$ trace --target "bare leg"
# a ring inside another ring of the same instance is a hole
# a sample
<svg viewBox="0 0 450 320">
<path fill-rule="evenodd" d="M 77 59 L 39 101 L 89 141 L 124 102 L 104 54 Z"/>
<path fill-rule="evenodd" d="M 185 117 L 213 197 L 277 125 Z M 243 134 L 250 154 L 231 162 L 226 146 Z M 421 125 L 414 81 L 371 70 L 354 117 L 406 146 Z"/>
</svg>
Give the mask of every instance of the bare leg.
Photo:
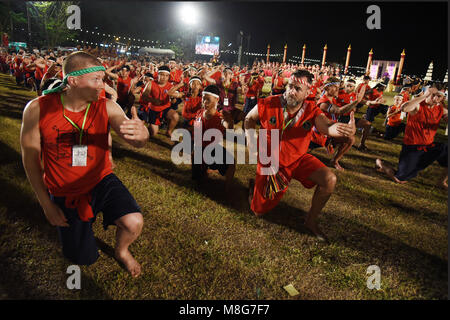
<svg viewBox="0 0 450 320">
<path fill-rule="evenodd" d="M 364 119 L 361 119 L 357 122 L 356 127 L 359 128 L 363 128 L 360 144 L 359 143 L 358 149 L 364 148 L 365 146 L 365 142 L 369 134 L 371 125 L 371 122 L 368 121 Z"/>
<path fill-rule="evenodd" d="M 170 137 L 171 137 L 173 131 L 178 123 L 179 117 L 178 113 L 174 110 L 170 110 L 167 114 L 168 125 L 168 129 L 166 135 Z"/>
<path fill-rule="evenodd" d="M 229 129 L 233 129 L 234 127 L 234 122 L 232 113 L 228 111 L 223 111 L 223 116 L 225 121 L 230 125 L 229 128 Z"/>
<path fill-rule="evenodd" d="M 345 170 L 340 166 L 339 162 L 342 158 L 345 153 L 351 148 L 355 141 L 355 140 L 354 136 L 351 137 L 335 138 L 337 143 L 339 143 L 338 148 L 336 153 L 331 161 L 331 163 L 336 169 L 341 170 Z"/>
<path fill-rule="evenodd" d="M 135 241 L 141 233 L 143 225 L 143 218 L 141 213 L 134 213 L 128 214 L 116 220 L 115 223 L 117 225 L 116 238 L 115 256 L 117 260 L 123 263 L 126 268 L 130 273 L 134 277 L 138 277 L 141 273 L 141 266 L 134 258 L 131 254 L 128 249 L 129 245 Z"/>
<path fill-rule="evenodd" d="M 149 129 L 150 127 L 150 137 L 153 137 L 157 135 L 155 134 L 157 134 L 159 130 L 159 126 L 158 125 L 150 124 Z"/>
<path fill-rule="evenodd" d="M 323 241 L 327 241 L 327 238 L 319 228 L 317 224 L 317 218 L 333 192 L 336 184 L 336 176 L 328 167 L 324 167 L 317 170 L 310 175 L 308 179 L 316 183 L 317 185 L 316 189 L 312 198 L 311 207 L 306 217 L 305 222 L 305 226 L 312 232 L 316 235 L 317 239 Z"/>
</svg>

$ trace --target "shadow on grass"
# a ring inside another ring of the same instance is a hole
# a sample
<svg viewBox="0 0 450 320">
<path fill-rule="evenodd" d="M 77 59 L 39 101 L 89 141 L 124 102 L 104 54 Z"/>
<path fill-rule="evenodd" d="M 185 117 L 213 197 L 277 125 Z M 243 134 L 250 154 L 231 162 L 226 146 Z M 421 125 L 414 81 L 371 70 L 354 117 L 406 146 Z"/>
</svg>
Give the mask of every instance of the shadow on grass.
<svg viewBox="0 0 450 320">
<path fill-rule="evenodd" d="M 113 155 L 114 159 L 131 158 L 139 162 L 142 166 L 146 167 L 153 173 L 179 186 L 192 189 L 200 193 L 218 203 L 229 208 L 237 210 L 241 210 L 245 208 L 245 201 L 248 188 L 241 183 L 236 179 L 234 179 L 233 186 L 233 190 L 234 194 L 230 196 L 228 200 L 225 194 L 225 178 L 212 175 L 202 184 L 198 184 L 191 179 L 192 175 L 190 167 L 186 170 L 181 168 L 170 161 L 158 159 L 151 156 L 147 155 L 124 148 L 120 143 L 115 142 L 113 145 Z"/>
<path fill-rule="evenodd" d="M 21 111 L 8 110 L 0 109 L 0 116 L 8 117 L 9 118 L 21 120 L 22 118 L 23 112 Z"/>
<path fill-rule="evenodd" d="M 329 237 L 331 243 L 350 248 L 359 252 L 357 260 L 351 263 L 373 264 L 379 265 L 381 269 L 393 267 L 398 269 L 400 273 L 406 273 L 409 280 L 413 280 L 420 285 L 420 293 L 429 298 L 447 299 L 447 290 L 448 262 L 434 255 L 429 254 L 357 222 L 337 215 L 327 213 L 323 218 L 322 227 Z M 265 215 L 263 219 L 275 224 L 281 225 L 301 233 L 305 233 L 301 225 L 305 212 L 282 202 L 274 209 Z M 332 251 L 328 258 L 330 262 L 340 267 L 346 267 L 348 263 L 337 254 Z"/>
<path fill-rule="evenodd" d="M 27 195 L 10 180 L 0 177 L 0 184 L 2 187 L 2 196 L 0 199 L 0 206 L 5 207 L 7 211 L 6 219 L 12 224 L 18 221 L 24 222 L 32 228 L 39 231 L 39 237 L 59 246 L 56 228 L 50 225 L 45 218 L 41 208 L 36 199 Z M 55 292 L 47 292 L 43 289 L 33 288 L 29 281 L 21 276 L 21 267 L 19 263 L 16 264 L 13 259 L 9 259 L 7 250 L 2 246 L 0 258 L 2 262 L 8 261 L 8 266 L 1 268 L 2 287 L 6 292 L 8 296 L 14 299 L 26 298 L 39 299 L 47 299 L 55 296 Z M 92 298 L 110 299 L 110 296 L 102 289 L 96 285 L 95 281 L 83 274 L 83 290 L 82 294 Z M 17 163 L 21 164 L 21 155 L 13 149 L 0 141 L 0 165 L 4 165 L 10 163 Z M 15 179 L 23 181 L 26 177 L 23 168 L 18 168 L 14 173 Z M 9 238 L 8 240 L 14 243 L 14 239 Z M 21 237 L 25 235 L 16 235 Z M 14 253 L 10 251 L 9 254 Z"/>
</svg>

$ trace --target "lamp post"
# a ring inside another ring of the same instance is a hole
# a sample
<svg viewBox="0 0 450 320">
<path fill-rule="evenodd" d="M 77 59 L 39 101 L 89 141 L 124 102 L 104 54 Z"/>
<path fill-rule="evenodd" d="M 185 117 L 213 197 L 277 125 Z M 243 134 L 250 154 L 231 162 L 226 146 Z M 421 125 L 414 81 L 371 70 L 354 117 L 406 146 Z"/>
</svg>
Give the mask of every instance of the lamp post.
<svg viewBox="0 0 450 320">
<path fill-rule="evenodd" d="M 344 74 L 346 75 L 348 73 L 348 69 L 349 63 L 351 52 L 351 46 L 350 44 L 347 51 L 347 55 L 345 65 Z"/>
<path fill-rule="evenodd" d="M 306 44 L 304 44 L 302 52 L 301 64 L 303 65 L 304 63 L 305 54 L 306 48 Z"/>
<path fill-rule="evenodd" d="M 284 64 L 286 60 L 287 46 L 287 45 L 286 43 L 284 49 L 283 64 Z"/>
<path fill-rule="evenodd" d="M 405 50 L 404 48 L 401 54 L 401 59 L 400 59 L 398 71 L 396 79 L 396 83 L 398 83 L 399 82 L 403 67 L 405 56 Z"/>
<path fill-rule="evenodd" d="M 267 48 L 266 63 L 268 64 L 269 63 L 270 49 L 270 44 L 268 44 Z"/>
<path fill-rule="evenodd" d="M 321 66 L 323 67 L 325 65 L 327 50 L 327 45 L 326 43 L 323 49 L 323 56 Z"/>
<path fill-rule="evenodd" d="M 369 53 L 366 69 L 365 75 L 368 75 L 370 72 L 370 68 L 372 61 L 373 53 L 372 48 Z"/>
</svg>

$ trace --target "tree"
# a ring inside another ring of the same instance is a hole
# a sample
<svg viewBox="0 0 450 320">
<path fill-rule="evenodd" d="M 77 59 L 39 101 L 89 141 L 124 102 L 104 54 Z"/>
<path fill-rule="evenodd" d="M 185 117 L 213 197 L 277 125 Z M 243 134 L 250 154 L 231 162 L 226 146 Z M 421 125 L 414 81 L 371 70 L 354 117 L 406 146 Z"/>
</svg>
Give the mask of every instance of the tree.
<svg viewBox="0 0 450 320">
<path fill-rule="evenodd" d="M 7 3 L 0 2 L 0 33 L 6 32 L 9 33 L 9 38 L 13 38 L 14 29 L 14 25 L 27 23 L 27 21 L 23 13 L 12 10 L 9 0 Z"/>
<path fill-rule="evenodd" d="M 184 52 L 182 47 L 176 44 L 174 44 L 169 46 L 169 49 L 173 50 L 175 53 L 176 58 L 179 58 L 184 56 Z"/>
<path fill-rule="evenodd" d="M 60 2 L 48 2 L 39 1 L 35 2 L 29 2 L 32 14 L 36 19 L 40 27 L 39 32 L 49 48 L 51 48 L 61 44 L 66 41 L 67 38 L 71 39 L 77 36 L 77 32 L 76 31 L 68 29 L 66 24 L 68 16 L 66 12 L 67 8 L 72 5 L 77 5 L 78 3 L 62 1 Z"/>
</svg>

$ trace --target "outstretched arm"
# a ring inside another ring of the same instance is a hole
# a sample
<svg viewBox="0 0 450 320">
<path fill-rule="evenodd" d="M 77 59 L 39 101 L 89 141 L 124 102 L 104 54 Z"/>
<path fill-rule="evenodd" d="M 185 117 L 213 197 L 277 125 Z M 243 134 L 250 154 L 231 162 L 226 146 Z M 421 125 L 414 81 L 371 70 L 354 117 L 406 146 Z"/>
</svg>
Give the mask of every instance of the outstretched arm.
<svg viewBox="0 0 450 320">
<path fill-rule="evenodd" d="M 181 82 L 171 88 L 170 90 L 169 88 L 168 94 L 167 92 L 168 96 L 169 96 L 173 98 L 181 98 L 185 95 L 183 93 L 179 92 L 178 93 L 178 89 L 184 86 L 184 82 Z"/>
<path fill-rule="evenodd" d="M 354 115 L 353 110 L 350 115 L 350 120 L 347 124 L 337 122 L 335 123 L 329 119 L 323 114 L 318 115 L 315 120 L 315 125 L 318 131 L 323 134 L 332 137 L 347 137 L 355 135 L 356 129 Z"/>
<path fill-rule="evenodd" d="M 424 101 L 432 94 L 436 93 L 438 89 L 434 88 L 429 88 L 423 95 L 412 99 L 411 100 L 404 103 L 401 108 L 403 112 L 406 112 L 411 114 L 412 115 L 416 114 L 419 110 L 420 106 L 420 103 Z"/>
</svg>

